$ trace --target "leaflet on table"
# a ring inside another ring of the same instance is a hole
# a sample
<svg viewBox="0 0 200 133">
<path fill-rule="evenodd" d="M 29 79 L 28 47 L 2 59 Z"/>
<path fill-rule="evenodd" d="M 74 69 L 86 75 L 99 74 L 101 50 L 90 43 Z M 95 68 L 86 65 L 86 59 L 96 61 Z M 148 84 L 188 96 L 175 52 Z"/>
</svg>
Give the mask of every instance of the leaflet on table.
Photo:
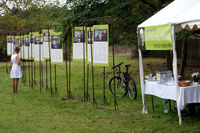
<svg viewBox="0 0 200 133">
<path fill-rule="evenodd" d="M 12 36 L 7 36 L 7 55 L 10 56 L 12 55 L 12 51 L 13 41 Z"/>
<path fill-rule="evenodd" d="M 50 32 L 51 36 L 51 62 L 54 63 L 63 63 L 63 51 L 62 38 L 61 34 L 63 33 L 59 32 L 51 32 L 53 31 Z"/>
<path fill-rule="evenodd" d="M 53 32 L 52 28 L 51 30 L 45 30 L 41 31 L 43 32 L 43 57 L 45 60 L 49 60 L 50 58 L 51 44 L 51 33 L 53 33 Z"/>
<path fill-rule="evenodd" d="M 43 49 L 43 35 L 38 32 L 36 32 L 34 33 L 35 39 L 34 37 L 35 43 L 35 53 L 34 51 L 35 55 L 35 61 L 44 61 L 43 56 L 43 51 L 42 53 Z"/>
<path fill-rule="evenodd" d="M 94 41 L 93 56 L 93 61 L 94 65 L 97 65 L 104 66 L 109 64 L 108 60 L 109 54 L 109 29 L 108 25 L 95 25 L 93 26 L 94 34 L 93 32 L 94 37 Z"/>
<path fill-rule="evenodd" d="M 81 60 L 86 59 L 86 44 L 85 37 L 86 31 L 86 27 L 75 27 L 72 32 L 73 37 L 72 41 L 73 39 L 73 59 L 76 60 Z"/>
<path fill-rule="evenodd" d="M 88 62 L 91 62 L 92 61 L 92 57 L 91 54 L 92 56 L 93 46 L 92 48 L 93 42 L 93 27 L 87 27 L 87 41 L 86 39 L 87 43 L 87 56 Z"/>
</svg>

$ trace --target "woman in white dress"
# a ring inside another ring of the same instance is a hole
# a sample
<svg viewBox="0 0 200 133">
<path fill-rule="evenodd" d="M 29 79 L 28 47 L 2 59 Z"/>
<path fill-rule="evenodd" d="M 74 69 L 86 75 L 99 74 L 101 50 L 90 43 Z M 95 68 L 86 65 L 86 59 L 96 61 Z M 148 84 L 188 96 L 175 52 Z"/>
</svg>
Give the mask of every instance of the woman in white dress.
<svg viewBox="0 0 200 133">
<path fill-rule="evenodd" d="M 19 78 L 22 78 L 22 74 L 20 64 L 21 63 L 19 57 L 20 48 L 18 46 L 17 48 L 16 46 L 15 51 L 11 57 L 11 61 L 10 62 L 12 66 L 10 76 L 13 80 L 12 83 L 13 89 L 13 93 L 17 93 L 18 86 L 18 82 Z"/>
</svg>

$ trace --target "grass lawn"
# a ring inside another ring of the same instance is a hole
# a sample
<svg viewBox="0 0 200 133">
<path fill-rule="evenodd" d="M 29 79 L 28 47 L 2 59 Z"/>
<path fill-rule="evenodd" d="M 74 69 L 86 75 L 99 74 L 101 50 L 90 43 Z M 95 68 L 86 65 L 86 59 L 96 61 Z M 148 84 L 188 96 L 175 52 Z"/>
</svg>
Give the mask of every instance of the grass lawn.
<svg viewBox="0 0 200 133">
<path fill-rule="evenodd" d="M 172 111 L 167 114 L 163 113 L 162 99 L 154 97 L 155 105 L 155 112 L 152 114 L 151 101 L 151 97 L 146 94 L 146 100 L 147 108 L 149 113 L 144 116 L 141 112 L 142 108 L 141 95 L 139 80 L 139 72 L 138 59 L 131 59 L 129 55 L 116 55 L 116 64 L 122 61 L 131 64 L 131 68 L 130 72 L 132 77 L 136 80 L 138 95 L 137 100 L 133 101 L 129 100 L 128 96 L 121 98 L 117 98 L 117 102 L 120 110 L 116 112 L 114 110 L 113 97 L 109 90 L 108 85 L 109 80 L 112 76 L 112 72 L 110 67 L 106 67 L 106 94 L 108 105 L 106 106 L 102 105 L 103 101 L 103 79 L 102 77 L 103 67 L 94 67 L 95 73 L 95 96 L 97 103 L 96 108 L 92 106 L 91 67 L 89 73 L 89 88 L 90 102 L 83 102 L 83 72 L 82 63 L 78 62 L 73 62 L 72 65 L 71 84 L 71 88 L 73 99 L 69 99 L 63 100 L 67 93 L 66 90 L 65 64 L 57 64 L 57 86 L 59 93 L 59 95 L 50 96 L 50 90 L 46 91 L 45 69 L 44 72 L 44 85 L 41 94 L 39 90 L 40 86 L 39 77 L 39 70 L 36 70 L 37 84 L 33 89 L 28 86 L 28 76 L 25 85 L 20 79 L 18 94 L 13 94 L 12 89 L 10 75 L 6 74 L 5 63 L 0 63 L 0 133 L 46 133 L 44 132 L 53 133 L 74 133 L 78 132 L 83 133 L 108 133 L 112 132 L 114 133 L 118 132 L 139 133 L 150 133 L 159 132 L 174 133 L 178 132 L 185 133 L 196 133 L 200 132 L 200 117 L 183 117 L 183 125 L 179 126 L 177 112 Z M 146 58 L 144 60 L 145 74 L 156 70 L 165 70 L 165 60 L 161 59 L 156 59 Z M 52 64 L 52 81 L 53 85 L 52 87 L 54 90 L 54 67 Z M 112 60 L 110 60 L 110 66 L 112 65 Z M 26 69 L 26 73 L 28 73 L 28 69 Z M 49 67 L 48 69 L 48 76 L 49 74 Z M 48 87 L 49 86 L 49 79 L 48 82 Z"/>
</svg>

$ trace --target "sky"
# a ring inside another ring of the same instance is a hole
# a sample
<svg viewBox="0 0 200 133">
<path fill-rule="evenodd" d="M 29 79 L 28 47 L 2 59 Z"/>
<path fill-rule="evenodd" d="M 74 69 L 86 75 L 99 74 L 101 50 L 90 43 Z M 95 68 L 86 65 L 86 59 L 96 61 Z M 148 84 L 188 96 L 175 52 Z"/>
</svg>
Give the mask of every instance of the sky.
<svg viewBox="0 0 200 133">
<path fill-rule="evenodd" d="M 66 3 L 67 0 L 59 0 L 62 5 Z"/>
<path fill-rule="evenodd" d="M 64 5 L 65 4 L 67 0 L 59 0 L 60 4 L 60 6 Z M 53 2 L 56 0 L 46 0 L 48 3 L 48 1 Z"/>
<path fill-rule="evenodd" d="M 68 0 L 59 0 L 60 4 L 59 6 L 63 6 L 66 2 Z M 44 0 L 48 3 L 46 4 L 51 3 L 52 3 L 56 1 L 57 0 Z M 0 14 L 1 16 L 4 12 L 4 11 L 1 7 L 0 9 Z M 9 3 L 7 3 L 7 4 L 10 9 L 13 5 Z M 0 4 L 2 1 L 3 0 L 0 0 Z"/>
</svg>

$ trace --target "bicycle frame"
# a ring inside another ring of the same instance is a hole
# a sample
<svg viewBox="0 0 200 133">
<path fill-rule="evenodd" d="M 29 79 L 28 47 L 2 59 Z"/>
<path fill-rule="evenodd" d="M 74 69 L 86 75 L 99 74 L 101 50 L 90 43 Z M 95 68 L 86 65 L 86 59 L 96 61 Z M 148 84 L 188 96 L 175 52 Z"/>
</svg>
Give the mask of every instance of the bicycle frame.
<svg viewBox="0 0 200 133">
<path fill-rule="evenodd" d="M 121 71 L 121 67 L 119 65 L 118 69 L 119 67 L 119 71 L 117 72 L 119 77 L 123 80 L 126 86 L 127 86 L 128 82 L 130 78 L 130 74 L 128 72 L 128 67 L 126 71 L 126 72 Z M 123 76 L 122 77 L 122 75 L 123 75 Z"/>
<path fill-rule="evenodd" d="M 117 75 L 111 78 L 109 82 L 109 87 L 112 94 L 118 96 L 126 96 L 124 95 L 128 94 L 130 99 L 133 100 L 133 99 L 135 100 L 137 96 L 137 90 L 135 82 L 133 78 L 131 78 L 129 72 L 128 72 L 130 65 L 128 64 L 125 65 L 126 70 L 125 72 L 121 71 L 121 67 L 120 67 L 123 63 L 122 61 L 121 63 L 113 67 L 113 69 L 117 69 L 117 68 L 119 69 L 115 71 L 117 71 Z M 115 82 L 112 80 L 117 80 L 117 87 L 119 90 L 118 92 L 114 92 L 112 86 L 113 81 L 115 85 Z M 124 91 L 122 90 L 123 88 L 124 90 Z"/>
</svg>

